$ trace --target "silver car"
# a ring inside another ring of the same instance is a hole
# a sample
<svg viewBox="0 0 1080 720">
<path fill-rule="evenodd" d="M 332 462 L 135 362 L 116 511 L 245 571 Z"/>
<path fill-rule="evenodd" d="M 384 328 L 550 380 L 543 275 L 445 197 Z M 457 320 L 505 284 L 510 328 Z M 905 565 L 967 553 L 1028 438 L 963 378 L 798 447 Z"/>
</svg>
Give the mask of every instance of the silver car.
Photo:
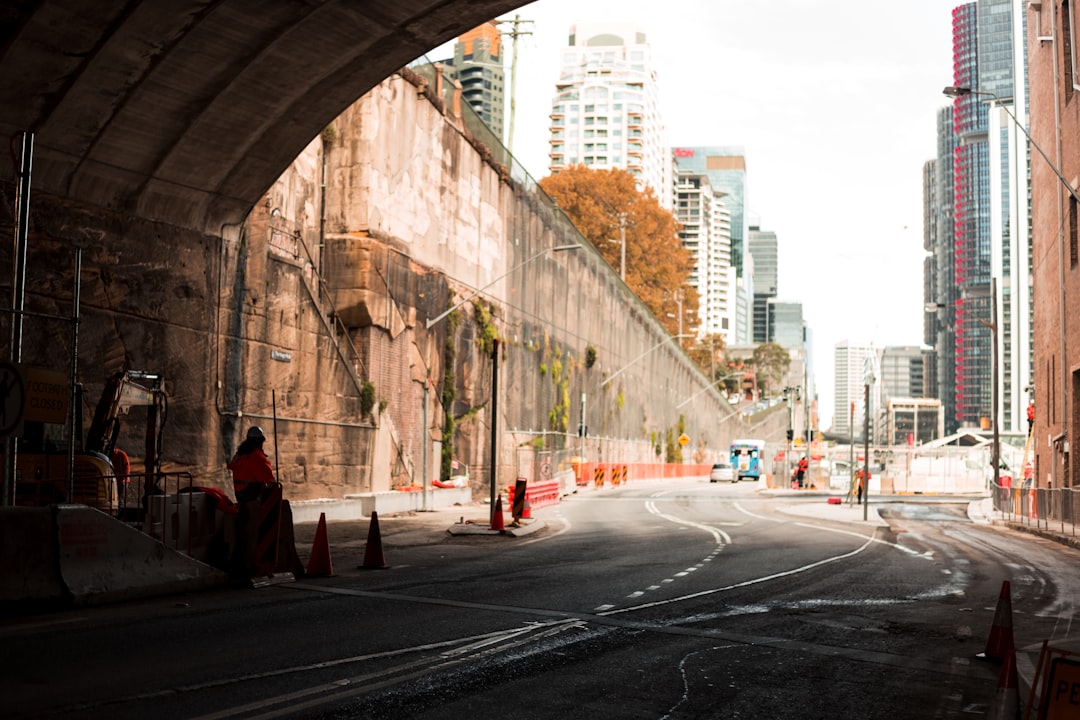
<svg viewBox="0 0 1080 720">
<path fill-rule="evenodd" d="M 737 477 L 731 464 L 726 461 L 721 461 L 713 465 L 710 474 L 710 482 L 714 483 L 723 481 L 732 482 L 737 482 Z"/>
</svg>

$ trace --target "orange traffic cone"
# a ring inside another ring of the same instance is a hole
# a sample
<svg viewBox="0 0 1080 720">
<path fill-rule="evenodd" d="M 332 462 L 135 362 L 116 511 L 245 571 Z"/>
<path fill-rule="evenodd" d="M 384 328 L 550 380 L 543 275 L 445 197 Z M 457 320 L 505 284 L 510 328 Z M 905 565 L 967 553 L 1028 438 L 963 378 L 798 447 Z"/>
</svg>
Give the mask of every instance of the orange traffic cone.
<svg viewBox="0 0 1080 720">
<path fill-rule="evenodd" d="M 378 516 L 376 511 L 372 511 L 368 537 L 363 562 L 359 569 L 384 569 L 388 567 L 385 562 L 383 554 L 380 530 L 379 529 Z"/>
<path fill-rule="evenodd" d="M 493 530 L 501 531 L 505 530 L 505 525 L 500 492 L 497 496 L 497 499 L 492 514 L 490 528 Z"/>
<path fill-rule="evenodd" d="M 327 577 L 334 576 L 328 541 L 325 513 L 321 512 L 305 574 L 314 577 Z"/>
<path fill-rule="evenodd" d="M 531 503 L 527 495 L 524 501 L 524 505 L 522 517 L 526 519 L 532 519 L 531 508 Z"/>
<path fill-rule="evenodd" d="M 1019 702 L 1018 679 L 1016 664 L 1015 650 L 1010 648 L 999 675 L 995 700 L 990 712 L 987 716 L 988 720 L 1017 720 L 1019 716 Z"/>
<path fill-rule="evenodd" d="M 1011 605 L 1011 587 L 1009 581 L 1003 581 L 990 634 L 988 638 L 985 651 L 976 656 L 982 659 L 988 659 L 996 661 L 1003 661 L 1014 648 L 1014 644 Z"/>
</svg>

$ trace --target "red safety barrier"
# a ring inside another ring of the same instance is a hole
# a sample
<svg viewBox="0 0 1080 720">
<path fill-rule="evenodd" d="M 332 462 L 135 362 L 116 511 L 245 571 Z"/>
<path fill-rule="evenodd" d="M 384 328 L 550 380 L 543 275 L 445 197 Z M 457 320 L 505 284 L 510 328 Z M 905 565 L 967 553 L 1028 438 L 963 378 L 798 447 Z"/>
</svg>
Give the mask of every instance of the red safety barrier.
<svg viewBox="0 0 1080 720">
<path fill-rule="evenodd" d="M 559 480 L 548 480 L 550 481 L 526 483 L 525 499 L 529 501 L 530 507 L 534 509 L 540 507 L 560 503 L 561 492 Z M 508 489 L 509 505 L 514 505 L 515 487 L 510 487 Z"/>
</svg>

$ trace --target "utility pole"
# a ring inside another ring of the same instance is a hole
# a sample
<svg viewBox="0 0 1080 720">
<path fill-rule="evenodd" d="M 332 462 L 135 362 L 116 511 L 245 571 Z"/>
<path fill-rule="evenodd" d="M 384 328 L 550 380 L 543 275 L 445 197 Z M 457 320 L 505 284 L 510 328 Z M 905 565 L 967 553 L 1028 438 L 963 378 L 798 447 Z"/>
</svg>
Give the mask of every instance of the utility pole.
<svg viewBox="0 0 1080 720">
<path fill-rule="evenodd" d="M 513 153 L 513 144 L 515 124 L 516 100 L 516 79 L 518 38 L 527 35 L 532 35 L 532 31 L 521 31 L 518 26 L 528 23 L 530 24 L 534 21 L 521 19 L 520 15 L 515 15 L 513 20 L 499 21 L 498 25 L 511 25 L 513 30 L 501 33 L 512 38 L 511 74 L 507 147 L 511 154 Z"/>
<path fill-rule="evenodd" d="M 627 213 L 619 213 L 620 234 L 621 252 L 620 272 L 621 278 L 624 283 L 626 282 L 626 238 L 625 234 Z"/>
</svg>

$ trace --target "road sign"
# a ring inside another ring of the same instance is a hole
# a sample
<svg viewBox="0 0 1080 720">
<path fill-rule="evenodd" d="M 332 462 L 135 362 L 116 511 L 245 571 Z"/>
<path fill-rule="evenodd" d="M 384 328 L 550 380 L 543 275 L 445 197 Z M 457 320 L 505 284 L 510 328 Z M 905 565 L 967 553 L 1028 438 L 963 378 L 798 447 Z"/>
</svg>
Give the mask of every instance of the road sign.
<svg viewBox="0 0 1080 720">
<path fill-rule="evenodd" d="M 28 422 L 37 422 L 57 424 L 65 424 L 68 419 L 68 407 L 70 395 L 68 380 L 64 373 L 40 368 L 24 367 L 26 398 L 24 419 Z"/>
<path fill-rule="evenodd" d="M 685 433 L 680 435 L 678 439 L 679 444 L 684 447 L 689 443 L 690 439 Z"/>
<path fill-rule="evenodd" d="M 9 436 L 17 430 L 22 422 L 26 396 L 24 379 L 20 367 L 8 362 L 0 362 L 0 436 Z"/>
<path fill-rule="evenodd" d="M 1039 716 L 1042 720 L 1065 720 L 1069 718 L 1076 718 L 1080 712 L 1080 662 L 1063 658 L 1057 658 L 1052 661 L 1047 688 L 1044 698 L 1042 710 Z"/>
</svg>

